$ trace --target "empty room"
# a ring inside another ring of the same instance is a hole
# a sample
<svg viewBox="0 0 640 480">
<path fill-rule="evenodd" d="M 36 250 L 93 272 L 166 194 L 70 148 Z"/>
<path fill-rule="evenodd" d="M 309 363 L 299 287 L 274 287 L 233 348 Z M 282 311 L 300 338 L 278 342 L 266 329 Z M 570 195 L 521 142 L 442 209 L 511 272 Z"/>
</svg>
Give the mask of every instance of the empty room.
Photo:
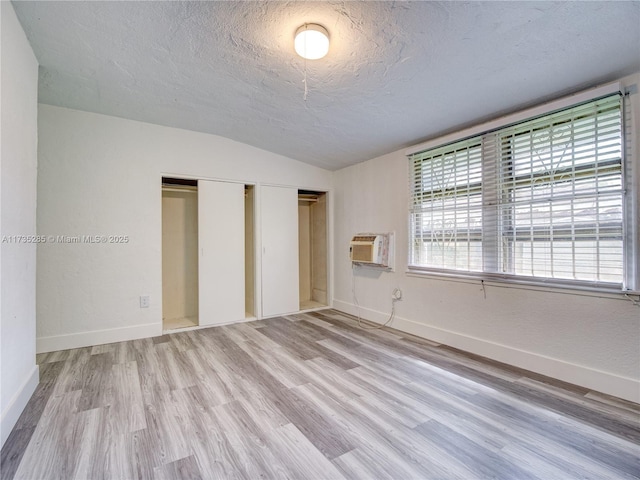
<svg viewBox="0 0 640 480">
<path fill-rule="evenodd" d="M 186 479 L 399 480 L 640 479 L 640 1 L 53 1 L 1 0 L 0 129 L 0 479 Z"/>
</svg>

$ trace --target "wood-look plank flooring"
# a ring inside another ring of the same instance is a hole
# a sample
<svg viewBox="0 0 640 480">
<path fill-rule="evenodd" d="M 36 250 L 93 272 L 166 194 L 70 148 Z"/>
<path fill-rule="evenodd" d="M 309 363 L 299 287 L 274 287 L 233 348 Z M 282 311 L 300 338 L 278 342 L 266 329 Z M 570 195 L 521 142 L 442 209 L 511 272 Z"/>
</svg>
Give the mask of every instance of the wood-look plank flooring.
<svg viewBox="0 0 640 480">
<path fill-rule="evenodd" d="M 329 310 L 246 323 L 175 333 L 159 337 L 38 355 L 41 381 L 1 452 L 1 479 L 332 479 L 640 479 L 640 406 L 390 330 L 361 330 L 349 316 Z"/>
</svg>

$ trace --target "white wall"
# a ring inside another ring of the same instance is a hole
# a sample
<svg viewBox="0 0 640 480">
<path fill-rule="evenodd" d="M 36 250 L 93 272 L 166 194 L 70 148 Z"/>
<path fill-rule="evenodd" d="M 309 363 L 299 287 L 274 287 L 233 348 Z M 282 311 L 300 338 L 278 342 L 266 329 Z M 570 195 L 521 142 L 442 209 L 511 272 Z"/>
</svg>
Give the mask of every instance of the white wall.
<svg viewBox="0 0 640 480">
<path fill-rule="evenodd" d="M 486 286 L 486 299 L 479 283 L 410 276 L 406 275 L 408 251 L 408 160 L 402 150 L 336 172 L 334 177 L 335 221 L 334 307 L 350 313 L 356 313 L 352 296 L 352 272 L 348 257 L 349 239 L 357 232 L 396 232 L 396 270 L 392 273 L 378 273 L 370 269 L 357 269 L 355 279 L 356 294 L 363 317 L 379 322 L 386 320 L 391 308 L 391 291 L 396 287 L 403 289 L 404 299 L 396 304 L 397 318 L 391 326 L 446 344 L 603 392 L 640 402 L 640 309 L 622 296 L 587 294 L 563 290 L 550 291 L 542 289 L 508 288 L 496 283 Z M 640 74 L 624 79 L 626 85 L 634 85 L 632 132 L 640 132 L 640 104 L 638 90 Z M 635 141 L 632 158 L 638 178 L 639 141 Z"/>
<path fill-rule="evenodd" d="M 44 235 L 127 235 L 130 241 L 125 244 L 77 244 L 47 243 L 38 247 L 37 306 L 38 352 L 161 334 L 162 317 L 161 284 L 161 178 L 163 174 L 238 181 L 248 183 L 289 185 L 324 190 L 331 187 L 331 172 L 220 137 L 45 105 L 39 105 L 38 233 Z M 143 294 L 150 294 L 151 306 L 147 309 L 139 309 L 139 296 Z"/>
<path fill-rule="evenodd" d="M 10 2 L 2 1 L 0 5 L 1 29 L 1 81 L 0 85 L 1 105 L 0 203 L 0 235 L 5 241 L 14 235 L 35 235 L 36 231 L 37 123 L 37 96 L 38 64 Z M 38 368 L 35 363 L 35 323 L 36 246 L 32 243 L 14 243 L 3 241 L 0 248 L 0 357 L 1 372 L 0 400 L 1 410 L 0 437 L 3 444 L 38 383 Z"/>
</svg>

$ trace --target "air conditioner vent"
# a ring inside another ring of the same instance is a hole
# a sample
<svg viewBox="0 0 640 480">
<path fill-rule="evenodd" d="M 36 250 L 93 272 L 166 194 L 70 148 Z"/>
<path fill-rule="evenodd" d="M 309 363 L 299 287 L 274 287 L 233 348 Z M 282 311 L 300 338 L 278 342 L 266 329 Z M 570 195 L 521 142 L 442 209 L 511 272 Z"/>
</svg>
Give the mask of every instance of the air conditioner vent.
<svg viewBox="0 0 640 480">
<path fill-rule="evenodd" d="M 359 264 L 382 267 L 389 267 L 390 234 L 365 234 L 361 233 L 353 236 L 350 243 L 350 255 L 351 261 L 355 264 Z"/>
<path fill-rule="evenodd" d="M 376 238 L 376 235 L 357 235 L 352 238 L 352 242 L 374 242 Z"/>
</svg>

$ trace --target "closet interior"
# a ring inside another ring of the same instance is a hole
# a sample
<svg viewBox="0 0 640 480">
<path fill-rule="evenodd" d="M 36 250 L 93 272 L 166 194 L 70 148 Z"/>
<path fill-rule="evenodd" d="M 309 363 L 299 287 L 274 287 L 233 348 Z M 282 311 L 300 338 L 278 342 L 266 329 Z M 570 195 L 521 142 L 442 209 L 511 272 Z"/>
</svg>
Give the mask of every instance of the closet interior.
<svg viewBox="0 0 640 480">
<path fill-rule="evenodd" d="M 255 309 L 255 212 L 255 187 L 252 185 L 244 185 L 244 233 L 245 269 L 245 318 L 254 318 L 258 315 Z"/>
<path fill-rule="evenodd" d="M 162 191 L 162 296 L 163 330 L 169 330 L 188 327 L 198 326 L 199 286 L 198 253 L 198 193 L 196 180 L 172 179 L 163 178 Z"/>
<path fill-rule="evenodd" d="M 305 190 L 298 190 L 298 199 L 299 287 L 299 310 L 306 310 L 324 307 L 328 305 L 328 278 L 327 225 L 327 193 Z"/>
</svg>

